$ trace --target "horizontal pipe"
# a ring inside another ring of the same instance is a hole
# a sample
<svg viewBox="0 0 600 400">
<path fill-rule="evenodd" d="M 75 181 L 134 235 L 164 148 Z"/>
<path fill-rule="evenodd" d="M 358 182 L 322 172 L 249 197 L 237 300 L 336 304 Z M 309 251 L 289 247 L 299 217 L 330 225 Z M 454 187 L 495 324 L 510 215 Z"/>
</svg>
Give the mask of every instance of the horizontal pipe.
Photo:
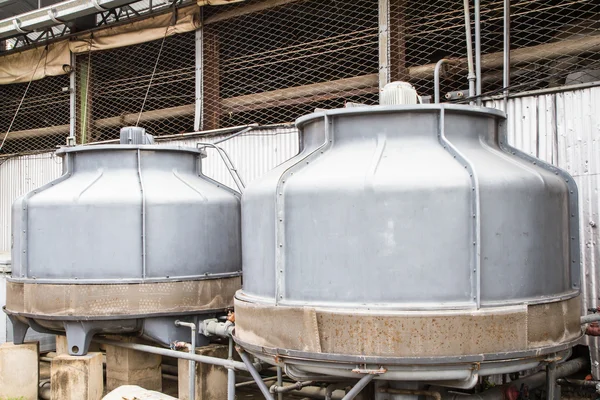
<svg viewBox="0 0 600 400">
<path fill-rule="evenodd" d="M 378 392 L 391 394 L 410 395 L 416 395 L 430 397 L 436 400 L 442 400 L 442 397 L 440 393 L 436 391 L 418 390 L 402 389 L 388 388 L 381 388 Z"/>
<path fill-rule="evenodd" d="M 477 394 L 467 395 L 447 394 L 442 397 L 446 400 L 504 400 L 508 387 L 516 387 L 518 390 L 523 385 L 527 386 L 530 390 L 542 386 L 546 381 L 546 372 L 542 371 L 511 382 L 505 385 L 498 386 Z M 580 357 L 557 365 L 556 370 L 556 377 L 559 378 L 569 376 L 585 368 L 588 364 L 588 359 L 584 357 Z"/>
<path fill-rule="evenodd" d="M 600 381 L 596 380 L 590 380 L 572 379 L 560 378 L 562 379 L 557 379 L 557 384 L 561 385 L 562 386 L 573 386 L 592 387 L 596 388 L 599 384 L 600 386 Z"/>
<path fill-rule="evenodd" d="M 595 313 L 597 314 L 592 314 L 586 315 L 581 317 L 581 325 L 589 323 L 596 322 L 600 321 L 600 313 Z"/>
<path fill-rule="evenodd" d="M 305 387 L 315 385 L 315 381 L 307 381 L 305 382 L 296 382 L 292 384 L 277 386 L 279 385 L 274 385 L 270 387 L 270 392 L 273 393 L 287 393 L 296 390 L 300 390 Z"/>
<path fill-rule="evenodd" d="M 94 338 L 94 341 L 100 343 L 139 351 L 154 354 L 197 362 L 205 364 L 215 365 L 242 371 L 248 371 L 246 365 L 242 362 L 188 353 L 152 346 L 135 343 L 130 343 L 98 338 Z M 254 368 L 260 368 L 260 364 L 256 364 Z"/>
</svg>

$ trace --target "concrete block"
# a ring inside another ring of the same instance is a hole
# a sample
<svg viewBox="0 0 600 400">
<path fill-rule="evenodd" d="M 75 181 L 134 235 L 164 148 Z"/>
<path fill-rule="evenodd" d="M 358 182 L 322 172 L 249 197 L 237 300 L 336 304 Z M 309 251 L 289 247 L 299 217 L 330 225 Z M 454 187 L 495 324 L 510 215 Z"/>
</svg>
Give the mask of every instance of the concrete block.
<svg viewBox="0 0 600 400">
<path fill-rule="evenodd" d="M 106 345 L 106 382 L 107 390 L 111 391 L 123 385 L 133 385 L 141 387 L 145 389 L 159 392 L 162 391 L 162 369 L 161 371 L 162 357 L 158 355 L 127 349 L 121 347 Z M 135 339 L 124 338 L 121 340 L 134 341 Z"/>
<path fill-rule="evenodd" d="M 54 358 L 51 364 L 51 400 L 98 400 L 102 399 L 104 386 L 103 379 L 103 358 L 101 353 L 91 352 L 84 356 L 77 356 L 59 355 Z"/>
<path fill-rule="evenodd" d="M 195 399 L 210 400 L 222 400 L 227 398 L 227 369 L 223 367 L 205 364 L 196 363 L 195 395 Z M 189 398 L 189 360 L 178 359 L 178 396 L 180 400 L 194 400 Z M 196 348 L 196 354 L 227 359 L 228 353 L 228 346 L 211 344 L 207 346 Z"/>
<path fill-rule="evenodd" d="M 66 336 L 57 335 L 56 337 L 55 335 L 56 347 L 56 354 L 59 355 L 68 355 L 68 348 Z"/>
<path fill-rule="evenodd" d="M 39 342 L 29 342 L 19 345 L 9 342 L 0 345 L 0 399 L 9 399 L 14 398 L 26 400 L 38 400 L 39 365 Z"/>
</svg>

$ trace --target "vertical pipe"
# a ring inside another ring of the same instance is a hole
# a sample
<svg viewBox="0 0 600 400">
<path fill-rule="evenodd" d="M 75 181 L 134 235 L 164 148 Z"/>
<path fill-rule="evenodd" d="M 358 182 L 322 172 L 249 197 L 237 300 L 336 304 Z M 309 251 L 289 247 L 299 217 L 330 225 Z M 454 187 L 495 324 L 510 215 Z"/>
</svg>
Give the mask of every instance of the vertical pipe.
<svg viewBox="0 0 600 400">
<path fill-rule="evenodd" d="M 546 368 L 546 377 L 547 393 L 546 400 L 556 400 L 557 386 L 556 382 L 557 376 L 557 366 L 556 362 L 550 362 Z"/>
<path fill-rule="evenodd" d="M 75 144 L 74 139 L 76 135 L 76 58 L 75 54 L 71 53 L 70 58 L 71 62 L 70 83 L 69 91 L 70 97 L 70 119 L 69 117 L 70 124 L 70 128 L 69 137 L 71 138 L 72 144 Z"/>
<path fill-rule="evenodd" d="M 200 7 L 200 13 L 201 25 L 195 32 L 195 103 L 194 126 L 194 131 L 200 131 L 203 127 L 203 62 L 203 20 L 202 7 Z"/>
<path fill-rule="evenodd" d="M 282 370 L 281 366 L 278 365 L 276 368 L 277 374 L 277 386 L 280 388 L 284 387 L 283 386 Z M 277 394 L 278 400 L 283 400 L 283 393 L 279 393 Z"/>
<path fill-rule="evenodd" d="M 511 23 L 510 18 L 510 0 L 504 0 L 504 24 L 503 28 L 504 32 L 503 66 L 503 70 L 504 106 L 504 111 L 507 112 L 507 105 L 509 92 L 510 80 L 510 27 Z"/>
<path fill-rule="evenodd" d="M 246 366 L 252 377 L 262 393 L 266 400 L 274 400 L 274 399 L 266 385 L 262 379 L 260 375 L 254 366 L 246 353 L 240 348 L 238 348 L 238 352 L 242 360 Z"/>
<path fill-rule="evenodd" d="M 368 375 L 363 376 L 353 388 L 344 396 L 342 400 L 353 400 L 370 382 L 374 379 L 375 375 L 371 374 L 366 374 Z"/>
<path fill-rule="evenodd" d="M 378 18 L 379 32 L 378 36 L 379 50 L 379 88 L 380 94 L 385 85 L 390 82 L 390 64 L 389 66 L 390 52 L 389 17 L 390 7 L 389 0 L 378 0 Z"/>
<path fill-rule="evenodd" d="M 476 75 L 476 87 L 477 105 L 481 105 L 481 95 L 482 91 L 481 74 L 481 35 L 480 12 L 480 0 L 474 0 L 475 26 L 475 53 Z"/>
<path fill-rule="evenodd" d="M 472 38 L 471 28 L 470 11 L 470 0 L 464 0 L 463 3 L 464 7 L 465 29 L 465 35 L 467 52 L 468 70 L 469 94 L 470 99 L 475 97 L 475 83 L 476 77 L 474 67 L 473 57 Z M 474 101 L 470 101 L 471 106 Z"/>
<path fill-rule="evenodd" d="M 189 364 L 189 380 L 188 384 L 189 394 L 189 400 L 195 400 L 195 392 L 196 362 L 190 359 Z M 190 355 L 195 355 L 196 341 L 196 327 L 195 323 L 181 322 L 183 321 L 176 320 L 175 323 L 176 326 L 182 326 L 190 328 L 191 332 L 191 345 L 189 351 Z"/>
<path fill-rule="evenodd" d="M 440 59 L 436 64 L 434 71 L 434 101 L 436 104 L 440 102 L 440 72 L 442 65 L 449 62 L 449 60 L 447 59 Z"/>
<path fill-rule="evenodd" d="M 227 400 L 235 400 L 235 391 L 236 385 L 235 376 L 235 372 L 233 368 L 228 368 L 228 373 Z M 228 360 L 233 361 L 233 341 L 232 337 L 229 337 Z"/>
</svg>

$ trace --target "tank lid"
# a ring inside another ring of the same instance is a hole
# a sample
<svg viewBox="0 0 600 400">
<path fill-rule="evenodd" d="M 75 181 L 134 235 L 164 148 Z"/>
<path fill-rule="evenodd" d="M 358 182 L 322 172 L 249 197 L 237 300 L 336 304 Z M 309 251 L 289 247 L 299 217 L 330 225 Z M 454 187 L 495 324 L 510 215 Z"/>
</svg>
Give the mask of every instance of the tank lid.
<svg viewBox="0 0 600 400">
<path fill-rule="evenodd" d="M 436 113 L 443 109 L 448 112 L 469 114 L 474 115 L 485 115 L 497 118 L 505 119 L 506 117 L 504 112 L 498 109 L 468 105 L 450 104 L 415 104 L 411 105 L 386 105 L 345 108 L 318 111 L 301 117 L 296 120 L 296 126 L 300 127 L 314 120 L 322 118 L 326 116 L 347 116 L 392 113 L 409 113 L 413 112 Z"/>
</svg>

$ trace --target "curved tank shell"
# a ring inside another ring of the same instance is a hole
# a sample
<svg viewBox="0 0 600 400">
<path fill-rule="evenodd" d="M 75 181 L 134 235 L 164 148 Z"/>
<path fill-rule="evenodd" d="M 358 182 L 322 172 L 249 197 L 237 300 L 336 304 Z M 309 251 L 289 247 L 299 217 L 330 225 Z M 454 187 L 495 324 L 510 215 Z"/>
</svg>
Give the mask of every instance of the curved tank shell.
<svg viewBox="0 0 600 400">
<path fill-rule="evenodd" d="M 205 154 L 197 149 L 172 146 L 117 144 L 107 145 L 64 147 L 56 153 L 64 158 L 62 177 L 18 199 L 13 205 L 13 273 L 7 288 L 7 312 L 15 324 L 15 338 L 30 325 L 35 331 L 66 332 L 71 354 L 85 354 L 93 333 L 137 333 L 166 345 L 175 340 L 189 341 L 189 329 L 174 327 L 174 319 L 191 320 L 221 312 L 232 306 L 233 295 L 241 285 L 240 196 L 201 174 L 201 157 Z"/>
<path fill-rule="evenodd" d="M 236 342 L 261 359 L 273 363 L 273 354 L 285 362 L 288 375 L 310 380 L 318 373 L 356 378 L 356 368 L 372 368 L 386 380 L 441 380 L 465 387 L 475 383 L 474 376 L 535 367 L 546 355 L 567 349 L 581 336 L 579 292 L 579 251 L 577 189 L 567 173 L 512 149 L 506 142 L 504 114 L 496 110 L 467 106 L 433 105 L 360 107 L 314 113 L 296 121 L 301 133 L 301 153 L 247 188 L 242 199 L 243 290 L 236 294 Z"/>
</svg>

